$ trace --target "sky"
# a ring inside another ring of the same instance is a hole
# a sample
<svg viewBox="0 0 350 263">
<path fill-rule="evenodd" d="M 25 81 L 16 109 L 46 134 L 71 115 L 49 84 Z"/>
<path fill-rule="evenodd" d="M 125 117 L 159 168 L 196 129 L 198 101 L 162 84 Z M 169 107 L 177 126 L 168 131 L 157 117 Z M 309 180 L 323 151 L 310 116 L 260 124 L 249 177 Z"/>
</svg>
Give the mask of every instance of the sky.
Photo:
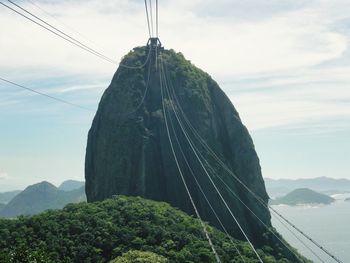
<svg viewBox="0 0 350 263">
<path fill-rule="evenodd" d="M 253 0 L 238 1 L 234 0 L 159 0 L 159 36 L 164 46 L 183 53 L 188 60 L 207 72 L 216 80 L 235 106 L 253 138 L 260 160 L 264 177 L 275 178 L 309 178 L 322 176 L 350 179 L 350 48 L 350 6 L 348 0 L 271 0 L 267 1 Z M 117 66 L 102 60 L 62 40 L 0 5 L 0 77 L 92 109 L 88 111 L 72 107 L 26 91 L 0 81 L 0 191 L 22 189 L 31 184 L 46 180 L 57 185 L 67 179 L 84 180 L 84 163 L 87 134 L 102 94 L 109 84 Z M 135 46 L 144 45 L 149 39 L 143 0 L 87 0 L 63 1 L 24 0 L 17 3 L 71 35 L 104 54 L 118 61 Z"/>
</svg>

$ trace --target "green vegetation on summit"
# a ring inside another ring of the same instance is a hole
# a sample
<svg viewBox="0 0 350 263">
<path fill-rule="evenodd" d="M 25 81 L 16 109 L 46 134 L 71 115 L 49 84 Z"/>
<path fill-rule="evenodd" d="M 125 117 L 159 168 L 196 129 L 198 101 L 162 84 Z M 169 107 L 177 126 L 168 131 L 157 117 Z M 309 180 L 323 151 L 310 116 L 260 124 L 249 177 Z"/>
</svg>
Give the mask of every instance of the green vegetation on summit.
<svg viewBox="0 0 350 263">
<path fill-rule="evenodd" d="M 271 204 L 274 205 L 282 204 L 294 206 L 295 205 L 316 204 L 329 204 L 335 201 L 336 200 L 327 195 L 319 193 L 307 188 L 300 188 L 302 189 L 297 189 L 291 192 L 285 196 L 283 197 L 278 198 L 275 200 L 271 200 Z"/>
<path fill-rule="evenodd" d="M 151 252 L 147 252 L 134 250 L 130 250 L 121 256 L 110 262 L 111 263 L 165 263 L 170 262 L 164 257 L 163 257 Z"/>
<path fill-rule="evenodd" d="M 20 217 L 14 220 L 0 219 L 0 261 L 9 263 L 20 262 L 56 263 L 65 262 L 108 262 L 112 260 L 116 263 L 137 262 L 153 262 L 146 260 L 154 259 L 158 262 L 188 263 L 195 262 L 202 263 L 215 261 L 211 250 L 198 220 L 193 218 L 163 202 L 157 202 L 135 197 L 118 196 L 101 202 L 91 203 L 70 204 L 61 210 L 52 210 L 30 217 Z M 238 248 L 246 262 L 254 263 L 258 261 L 250 247 L 246 242 L 230 239 L 221 232 L 208 226 L 208 230 L 222 262 L 242 262 L 234 247 Z M 258 251 L 265 263 L 309 262 L 303 259 L 297 260 L 287 260 L 276 248 L 273 248 L 265 246 Z M 137 258 L 141 261 L 132 260 Z"/>
</svg>

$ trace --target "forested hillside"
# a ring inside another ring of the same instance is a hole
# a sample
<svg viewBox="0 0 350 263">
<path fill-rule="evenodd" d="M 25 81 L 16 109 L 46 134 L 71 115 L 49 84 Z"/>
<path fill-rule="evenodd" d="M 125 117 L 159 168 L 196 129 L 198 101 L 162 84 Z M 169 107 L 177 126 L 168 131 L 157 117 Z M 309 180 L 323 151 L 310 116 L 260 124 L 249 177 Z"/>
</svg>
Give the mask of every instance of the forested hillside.
<svg viewBox="0 0 350 263">
<path fill-rule="evenodd" d="M 156 259 L 160 262 L 215 262 L 212 252 L 204 235 L 199 221 L 172 207 L 166 203 L 151 201 L 136 197 L 119 196 L 102 202 L 90 203 L 71 204 L 60 210 L 51 210 L 41 214 L 30 217 L 23 217 L 13 220 L 0 219 L 0 262 L 108 262 L 113 259 L 117 262 L 134 262 L 132 261 L 122 261 L 122 257 L 126 260 L 139 256 Z M 248 243 L 228 238 L 221 232 L 209 226 L 209 233 L 222 262 L 253 262 L 258 262 Z M 287 261 L 278 251 L 266 246 L 258 250 L 265 263 L 272 262 L 286 263 L 295 261 Z M 237 248 L 242 255 L 242 259 L 238 253 Z M 307 262 L 301 258 L 299 262 Z"/>
</svg>

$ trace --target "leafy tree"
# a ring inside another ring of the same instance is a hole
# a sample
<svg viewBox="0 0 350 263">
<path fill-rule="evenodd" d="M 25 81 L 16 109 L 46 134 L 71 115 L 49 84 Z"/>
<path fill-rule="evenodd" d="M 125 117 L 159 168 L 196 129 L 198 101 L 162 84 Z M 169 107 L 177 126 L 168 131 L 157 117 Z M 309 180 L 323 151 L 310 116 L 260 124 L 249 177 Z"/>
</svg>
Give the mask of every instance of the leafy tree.
<svg viewBox="0 0 350 263">
<path fill-rule="evenodd" d="M 148 252 L 133 250 L 125 253 L 121 256 L 110 262 L 111 263 L 165 263 L 169 261 L 164 257 L 151 252 Z"/>
</svg>

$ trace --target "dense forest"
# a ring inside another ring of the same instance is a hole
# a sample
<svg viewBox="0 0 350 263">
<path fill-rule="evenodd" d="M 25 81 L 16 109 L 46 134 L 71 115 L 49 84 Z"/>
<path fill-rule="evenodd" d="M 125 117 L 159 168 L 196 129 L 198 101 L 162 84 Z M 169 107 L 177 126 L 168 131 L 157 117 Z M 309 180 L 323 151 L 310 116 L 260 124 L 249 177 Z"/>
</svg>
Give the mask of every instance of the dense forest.
<svg viewBox="0 0 350 263">
<path fill-rule="evenodd" d="M 118 196 L 101 202 L 89 203 L 70 204 L 61 210 L 50 210 L 39 215 L 0 220 L 0 262 L 102 262 L 211 262 L 215 262 L 212 252 L 204 235 L 199 221 L 163 202 L 157 202 L 135 197 Z M 220 231 L 208 226 L 210 235 L 222 262 L 244 262 L 235 249 L 237 248 L 246 262 L 258 262 L 248 243 L 228 238 Z M 290 262 L 279 256 L 269 247 L 264 247 L 258 251 L 265 263 L 273 262 L 284 263 Z M 270 254 L 274 253 L 275 257 Z"/>
</svg>

